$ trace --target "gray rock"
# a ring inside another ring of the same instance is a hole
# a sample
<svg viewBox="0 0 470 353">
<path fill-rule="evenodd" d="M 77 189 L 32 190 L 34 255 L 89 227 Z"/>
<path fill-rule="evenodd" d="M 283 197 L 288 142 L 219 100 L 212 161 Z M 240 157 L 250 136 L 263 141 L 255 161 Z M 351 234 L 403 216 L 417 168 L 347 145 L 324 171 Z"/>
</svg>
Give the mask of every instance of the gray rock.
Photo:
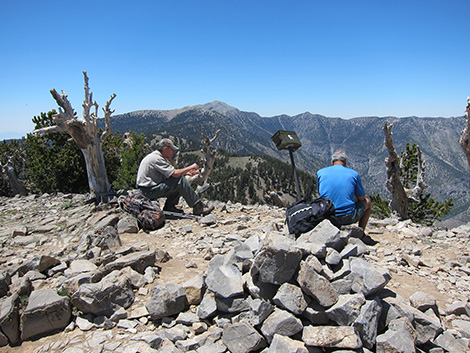
<svg viewBox="0 0 470 353">
<path fill-rule="evenodd" d="M 250 294 L 254 298 L 259 298 L 267 300 L 272 300 L 276 293 L 279 287 L 280 286 L 276 285 L 259 281 L 259 275 L 252 275 L 251 271 L 246 273 L 242 276 L 243 282 L 244 280 L 244 285 Z"/>
<path fill-rule="evenodd" d="M 146 267 L 154 267 L 156 259 L 156 255 L 154 251 L 138 251 L 140 252 L 131 253 L 121 257 L 112 262 L 106 264 L 104 269 L 104 273 L 109 273 L 115 270 L 120 270 L 128 266 L 140 273 L 144 274 Z"/>
<path fill-rule="evenodd" d="M 329 265 L 333 266 L 337 265 L 341 262 L 342 258 L 339 252 L 336 250 L 332 248 L 327 248 L 327 254 L 326 252 L 325 262 Z"/>
<path fill-rule="evenodd" d="M 128 277 L 128 279 L 129 279 L 133 289 L 138 289 L 146 285 L 147 284 L 147 280 L 144 275 L 141 274 L 136 271 L 135 271 L 130 267 L 124 267 L 126 268 L 122 269 L 121 273 Z"/>
<path fill-rule="evenodd" d="M 19 322 L 19 306 L 20 300 L 19 295 L 15 293 L 4 300 L 1 306 L 0 323 L 0 327 L 1 331 L 8 339 L 11 344 L 15 344 L 18 343 L 20 337 Z M 4 341 L 0 337 L 0 342 Z"/>
<path fill-rule="evenodd" d="M 158 335 L 169 340 L 173 342 L 185 340 L 189 337 L 190 331 L 187 327 L 181 324 L 180 324 L 173 327 L 166 329 L 165 329 L 158 331 Z"/>
<path fill-rule="evenodd" d="M 255 256 L 252 268 L 252 275 L 259 274 L 259 280 L 262 282 L 280 285 L 291 280 L 298 268 L 302 256 L 302 252 L 293 246 L 294 242 L 286 237 L 271 234 L 266 241 L 267 245 L 263 246 Z"/>
<path fill-rule="evenodd" d="M 375 344 L 376 339 L 378 331 L 378 326 L 382 310 L 382 307 L 379 299 L 375 299 L 373 300 L 368 300 L 361 308 L 360 314 L 353 323 L 352 325 L 358 332 L 362 342 L 365 347 L 372 349 Z"/>
<path fill-rule="evenodd" d="M 389 329 L 383 334 L 377 336 L 376 343 L 376 353 L 382 353 L 396 352 L 399 353 L 413 353 L 416 351 L 415 346 L 416 337 L 417 335 L 410 321 L 405 316 L 404 318 L 393 320 L 389 325 Z"/>
<path fill-rule="evenodd" d="M 221 255 L 216 255 L 209 263 L 206 280 L 206 284 L 208 289 L 220 296 L 226 298 L 242 295 L 243 291 L 243 283 L 241 271 L 236 264 L 231 261 L 231 258 Z"/>
<path fill-rule="evenodd" d="M 98 247 L 102 249 L 111 249 L 119 247 L 122 245 L 117 229 L 113 226 L 106 226 L 99 234 L 95 234 L 91 243 L 91 247 Z"/>
<path fill-rule="evenodd" d="M 268 350 L 267 349 L 267 353 L 309 353 L 304 343 L 300 341 L 294 340 L 286 336 L 275 334 Z"/>
<path fill-rule="evenodd" d="M 437 346 L 442 347 L 445 351 L 455 353 L 461 353 L 468 352 L 468 348 L 470 348 L 464 342 L 457 339 L 450 333 L 446 331 L 447 332 L 444 332 L 435 339 L 434 342 Z"/>
<path fill-rule="evenodd" d="M 318 260 L 311 255 L 306 261 L 302 261 L 299 272 L 298 271 L 297 281 L 304 292 L 315 299 L 321 306 L 328 307 L 335 304 L 338 300 L 338 295 L 336 291 L 329 281 L 315 271 L 315 265 Z"/>
<path fill-rule="evenodd" d="M 255 326 L 262 324 L 267 317 L 273 312 L 274 308 L 272 304 L 267 301 L 260 299 L 255 299 L 250 302 L 250 315 L 249 320 L 252 325 Z"/>
<path fill-rule="evenodd" d="M 84 313 L 91 313 L 97 315 L 111 316 L 119 306 L 127 308 L 134 302 L 134 295 L 130 281 L 127 277 L 118 271 L 114 271 L 103 278 L 100 282 L 96 283 L 82 284 L 76 292 L 72 294 L 72 303 L 80 310 Z"/>
<path fill-rule="evenodd" d="M 353 349 L 360 349 L 362 345 L 360 338 L 356 330 L 350 326 L 307 326 L 303 328 L 302 337 L 302 341 L 308 346 Z"/>
<path fill-rule="evenodd" d="M 341 279 L 331 282 L 330 282 L 333 287 L 338 294 L 339 295 L 347 294 L 351 293 L 353 284 L 353 280 L 349 278 L 347 279 Z"/>
<path fill-rule="evenodd" d="M 168 284 L 157 285 L 152 289 L 150 301 L 145 305 L 152 319 L 157 319 L 178 314 L 186 308 L 187 304 L 186 296 L 183 287 L 177 285 L 172 283 L 166 283 Z"/>
<path fill-rule="evenodd" d="M 6 271 L 2 271 L 4 272 L 0 273 L 0 298 L 4 296 L 8 293 L 10 284 L 11 284 L 11 278 L 10 274 Z"/>
<path fill-rule="evenodd" d="M 217 308 L 219 311 L 227 313 L 239 313 L 243 311 L 248 311 L 250 307 L 249 303 L 250 302 L 243 297 L 239 298 L 234 298 L 232 297 L 228 298 L 224 298 L 216 295 L 215 297 Z"/>
<path fill-rule="evenodd" d="M 417 335 L 416 341 L 419 346 L 432 340 L 443 331 L 442 325 L 439 319 L 434 314 L 432 310 L 430 310 L 428 315 L 394 298 L 386 298 L 387 303 L 391 305 L 399 315 L 399 317 L 406 317 L 413 325 L 416 331 Z M 391 321 L 392 316 L 388 314 L 386 321 L 387 322 Z"/>
<path fill-rule="evenodd" d="M 391 275 L 389 271 L 371 263 L 361 258 L 350 258 L 350 264 L 351 272 L 350 277 L 353 281 L 353 286 L 352 288 L 354 292 L 363 294 L 367 297 L 375 293 L 384 288 L 391 278 Z"/>
<path fill-rule="evenodd" d="M 305 296 L 300 287 L 294 285 L 289 283 L 284 283 L 279 289 L 276 295 L 273 299 L 274 304 L 275 304 L 282 308 L 291 312 L 296 315 L 301 315 L 309 304 L 309 299 Z"/>
<path fill-rule="evenodd" d="M 211 214 L 209 214 L 199 219 L 198 221 L 201 225 L 208 226 L 217 224 L 217 219 L 215 215 Z"/>
<path fill-rule="evenodd" d="M 340 326 L 348 326 L 352 324 L 358 317 L 361 311 L 361 308 L 365 302 L 365 298 L 363 294 L 359 294 L 345 295 L 340 295 L 338 301 L 331 307 L 326 311 L 328 318 L 335 322 Z"/>
<path fill-rule="evenodd" d="M 325 325 L 329 323 L 329 320 L 326 314 L 326 313 L 325 309 L 318 304 L 314 302 L 311 302 L 302 315 L 302 317 L 310 321 L 314 326 Z"/>
<path fill-rule="evenodd" d="M 199 318 L 203 320 L 206 319 L 210 318 L 216 315 L 217 311 L 217 304 L 215 298 L 215 294 L 209 291 L 207 291 L 204 295 L 202 300 L 197 309 L 197 314 Z"/>
<path fill-rule="evenodd" d="M 129 233 L 138 233 L 139 229 L 138 223 L 136 218 L 131 216 L 126 215 L 122 218 L 120 218 L 119 223 L 118 221 L 117 228 L 118 234 Z"/>
<path fill-rule="evenodd" d="M 423 312 L 427 311 L 428 309 L 432 309 L 436 315 L 439 315 L 439 311 L 437 305 L 436 298 L 433 296 L 427 293 L 421 292 L 417 292 L 412 295 L 411 295 L 409 299 L 411 306 Z"/>
<path fill-rule="evenodd" d="M 272 340 L 275 333 L 286 336 L 290 336 L 294 335 L 299 332 L 302 331 L 303 327 L 302 322 L 292 314 L 284 310 L 276 308 L 264 321 L 261 327 L 261 331 L 269 344 Z"/>
<path fill-rule="evenodd" d="M 71 318 L 71 313 L 70 298 L 63 296 L 59 296 L 54 289 L 40 289 L 32 292 L 29 298 L 28 304 L 21 317 L 21 339 L 26 340 L 44 335 L 66 327 L 69 323 Z"/>
<path fill-rule="evenodd" d="M 198 353 L 223 353 L 227 351 L 227 348 L 224 344 L 220 343 L 209 343 L 200 347 L 195 351 Z"/>
<path fill-rule="evenodd" d="M 446 308 L 445 312 L 447 316 L 453 314 L 458 316 L 463 315 L 465 315 L 470 316 L 470 304 L 466 301 L 458 301 L 454 302 Z"/>
<path fill-rule="evenodd" d="M 222 340 L 225 346 L 229 349 L 231 353 L 246 353 L 259 350 L 265 346 L 265 341 L 261 335 L 257 331 L 254 327 L 249 324 L 245 322 L 240 322 L 242 323 L 230 324 L 224 328 Z"/>
<path fill-rule="evenodd" d="M 309 242 L 308 239 L 304 239 L 300 241 L 298 239 L 295 245 L 302 253 L 302 257 L 306 257 L 310 255 L 314 256 L 318 258 L 325 258 L 326 254 L 327 248 L 325 244 L 313 243 Z"/>
<path fill-rule="evenodd" d="M 7 337 L 0 331 L 0 347 L 4 347 L 4 346 L 8 345 L 9 342 Z"/>
<path fill-rule="evenodd" d="M 452 327 L 460 332 L 462 336 L 466 338 L 470 338 L 470 321 L 457 319 L 453 319 L 455 320 L 452 320 Z"/>
<path fill-rule="evenodd" d="M 113 227 L 118 223 L 119 219 L 119 215 L 117 214 L 112 214 L 108 215 L 102 219 L 96 224 L 95 223 L 94 231 L 98 233 L 103 231 L 107 226 Z"/>
<path fill-rule="evenodd" d="M 18 272 L 21 277 L 29 271 L 37 271 L 42 273 L 50 268 L 56 266 L 61 262 L 57 258 L 47 255 L 42 255 L 37 257 L 23 265 L 18 268 Z"/>
<path fill-rule="evenodd" d="M 340 230 L 333 225 L 329 220 L 324 220 L 313 229 L 307 233 L 303 234 L 297 239 L 297 243 L 308 242 L 336 249 L 339 252 L 344 245 L 340 235 Z"/>
</svg>

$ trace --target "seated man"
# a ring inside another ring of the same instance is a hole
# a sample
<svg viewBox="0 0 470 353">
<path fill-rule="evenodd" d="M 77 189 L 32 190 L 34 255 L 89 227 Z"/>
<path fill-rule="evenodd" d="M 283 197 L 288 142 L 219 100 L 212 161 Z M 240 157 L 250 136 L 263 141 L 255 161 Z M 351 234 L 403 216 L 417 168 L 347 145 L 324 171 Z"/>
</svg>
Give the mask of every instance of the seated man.
<svg viewBox="0 0 470 353">
<path fill-rule="evenodd" d="M 346 167 L 347 163 L 347 157 L 344 151 L 337 151 L 332 156 L 331 160 L 332 166 L 321 169 L 317 172 L 317 189 L 321 197 L 330 198 L 335 206 L 335 214 L 341 226 L 359 222 L 359 227 L 365 229 L 371 212 L 371 203 L 369 199 L 365 197 L 365 194 L 359 174 L 352 169 Z"/>
<path fill-rule="evenodd" d="M 181 169 L 175 169 L 169 162 L 178 150 L 171 139 L 164 138 L 157 143 L 157 149 L 143 158 L 139 166 L 136 183 L 141 192 L 152 201 L 162 197 L 167 197 L 163 210 L 165 211 L 183 213 L 181 209 L 176 208 L 180 195 L 184 198 L 189 206 L 193 208 L 193 215 L 206 215 L 212 211 L 215 207 L 206 207 L 184 176 L 187 175 L 192 176 L 198 173 L 199 168 L 196 163 Z"/>
</svg>

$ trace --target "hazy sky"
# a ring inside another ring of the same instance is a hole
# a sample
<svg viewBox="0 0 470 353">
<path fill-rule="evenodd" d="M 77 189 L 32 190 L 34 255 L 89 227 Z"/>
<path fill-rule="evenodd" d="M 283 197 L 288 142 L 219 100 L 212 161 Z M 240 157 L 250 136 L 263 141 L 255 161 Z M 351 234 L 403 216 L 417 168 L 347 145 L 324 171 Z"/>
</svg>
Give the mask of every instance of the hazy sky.
<svg viewBox="0 0 470 353">
<path fill-rule="evenodd" d="M 83 71 L 87 71 L 91 90 L 101 109 L 113 92 L 117 95 L 111 107 L 118 114 L 145 109 L 172 109 L 219 100 L 244 111 L 256 112 L 262 116 L 295 115 L 307 111 L 331 117 L 390 116 L 450 117 L 463 115 L 467 98 L 470 94 L 470 0 L 343 0 L 302 1 L 213 0 L 93 1 L 3 0 L 0 9 L 0 139 L 20 136 L 33 130 L 32 116 L 58 108 L 49 91 L 53 88 L 65 91 L 78 114 L 82 115 L 83 89 Z"/>
</svg>

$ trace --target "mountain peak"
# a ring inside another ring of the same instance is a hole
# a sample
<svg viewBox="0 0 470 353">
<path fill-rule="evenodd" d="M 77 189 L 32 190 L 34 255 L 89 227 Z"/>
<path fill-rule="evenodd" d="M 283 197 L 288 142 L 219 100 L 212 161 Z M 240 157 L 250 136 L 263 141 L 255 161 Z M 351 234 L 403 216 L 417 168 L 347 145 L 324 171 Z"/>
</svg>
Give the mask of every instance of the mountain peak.
<svg viewBox="0 0 470 353">
<path fill-rule="evenodd" d="M 191 108 L 209 110 L 213 110 L 219 113 L 224 114 L 228 113 L 229 112 L 234 112 L 239 110 L 223 102 L 216 100 L 215 101 L 208 103 L 194 106 Z"/>
</svg>

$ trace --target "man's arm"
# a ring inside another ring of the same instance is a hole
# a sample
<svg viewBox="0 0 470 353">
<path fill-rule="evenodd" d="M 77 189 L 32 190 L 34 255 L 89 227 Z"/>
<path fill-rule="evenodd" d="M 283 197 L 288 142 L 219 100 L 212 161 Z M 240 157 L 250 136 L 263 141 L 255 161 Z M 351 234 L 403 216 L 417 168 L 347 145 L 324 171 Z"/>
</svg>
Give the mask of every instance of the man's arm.
<svg viewBox="0 0 470 353">
<path fill-rule="evenodd" d="M 177 178 L 187 175 L 192 176 L 197 174 L 198 172 L 199 166 L 195 163 L 191 165 L 184 168 L 179 169 L 175 169 L 175 170 L 171 176 Z"/>
</svg>

